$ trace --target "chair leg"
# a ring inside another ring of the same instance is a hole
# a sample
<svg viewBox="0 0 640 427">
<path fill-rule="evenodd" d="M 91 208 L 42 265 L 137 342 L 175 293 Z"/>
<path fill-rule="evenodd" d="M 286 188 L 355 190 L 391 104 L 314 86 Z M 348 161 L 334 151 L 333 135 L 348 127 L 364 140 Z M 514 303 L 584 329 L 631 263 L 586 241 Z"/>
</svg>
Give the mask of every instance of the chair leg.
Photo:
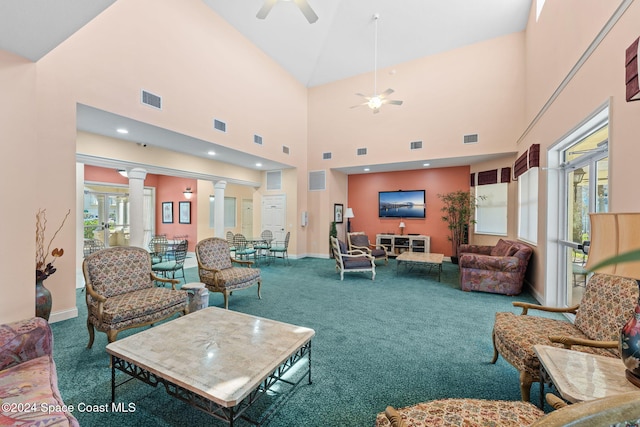
<svg viewBox="0 0 640 427">
<path fill-rule="evenodd" d="M 228 309 L 228 299 L 229 295 L 228 291 L 225 290 L 223 293 L 224 299 L 224 301 L 225 309 L 229 310 Z"/>
<path fill-rule="evenodd" d="M 492 338 L 493 348 L 494 352 L 492 361 L 490 362 L 493 364 L 495 364 L 497 360 L 499 355 L 495 342 L 495 332 L 492 332 Z"/>
<path fill-rule="evenodd" d="M 89 319 L 87 319 L 87 326 L 89 334 L 89 342 L 87 346 L 87 348 L 91 349 L 94 342 L 95 334 L 94 325 L 91 323 Z"/>
<path fill-rule="evenodd" d="M 117 330 L 108 330 L 107 333 L 108 342 L 111 343 L 116 341 L 118 332 Z"/>
<path fill-rule="evenodd" d="M 520 381 L 521 397 L 522 401 L 529 402 L 530 400 L 530 391 L 533 380 L 532 376 L 526 371 L 520 371 Z"/>
<path fill-rule="evenodd" d="M 258 298 L 261 299 L 262 299 L 261 296 L 261 289 L 262 283 L 260 280 L 258 283 Z"/>
</svg>

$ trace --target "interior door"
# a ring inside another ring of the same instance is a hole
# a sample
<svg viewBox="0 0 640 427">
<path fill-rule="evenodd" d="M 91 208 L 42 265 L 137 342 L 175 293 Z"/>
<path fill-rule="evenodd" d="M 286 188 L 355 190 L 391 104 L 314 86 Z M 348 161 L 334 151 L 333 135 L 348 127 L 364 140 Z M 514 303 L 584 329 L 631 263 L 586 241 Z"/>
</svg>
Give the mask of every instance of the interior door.
<svg viewBox="0 0 640 427">
<path fill-rule="evenodd" d="M 245 236 L 249 237 L 253 237 L 254 234 L 253 229 L 253 201 L 249 199 L 242 199 L 242 204 L 241 227 L 241 233 Z"/>
<path fill-rule="evenodd" d="M 269 230 L 272 232 L 275 241 L 284 241 L 286 230 L 286 195 L 282 194 L 283 195 L 272 195 L 264 196 L 262 200 L 262 210 L 261 214 L 262 230 Z"/>
</svg>

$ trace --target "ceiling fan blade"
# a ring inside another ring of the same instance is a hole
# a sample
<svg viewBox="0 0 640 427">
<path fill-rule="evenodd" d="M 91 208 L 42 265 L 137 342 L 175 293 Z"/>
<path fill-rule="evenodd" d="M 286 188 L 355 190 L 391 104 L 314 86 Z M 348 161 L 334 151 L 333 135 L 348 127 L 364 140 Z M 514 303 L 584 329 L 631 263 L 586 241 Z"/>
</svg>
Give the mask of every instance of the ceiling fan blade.
<svg viewBox="0 0 640 427">
<path fill-rule="evenodd" d="M 355 105 L 350 107 L 351 108 L 355 108 L 364 106 L 368 105 L 368 102 L 363 102 L 365 103 Z"/>
<path fill-rule="evenodd" d="M 403 103 L 403 101 L 397 100 L 385 100 L 384 103 L 394 105 L 402 105 Z"/>
<path fill-rule="evenodd" d="M 357 96 L 359 96 L 363 97 L 367 99 L 369 99 L 371 98 L 361 93 L 356 93 Z"/>
<path fill-rule="evenodd" d="M 309 4 L 307 0 L 294 0 L 294 1 L 298 6 L 310 24 L 311 23 L 315 23 L 318 19 L 318 17 Z"/>
<path fill-rule="evenodd" d="M 256 16 L 257 18 L 261 19 L 265 19 L 268 14 L 278 0 L 265 0 L 265 1 L 262 7 L 258 12 Z"/>
<path fill-rule="evenodd" d="M 394 92 L 394 90 L 390 88 L 388 89 L 379 95 L 380 98 L 383 98 L 389 95 Z"/>
</svg>

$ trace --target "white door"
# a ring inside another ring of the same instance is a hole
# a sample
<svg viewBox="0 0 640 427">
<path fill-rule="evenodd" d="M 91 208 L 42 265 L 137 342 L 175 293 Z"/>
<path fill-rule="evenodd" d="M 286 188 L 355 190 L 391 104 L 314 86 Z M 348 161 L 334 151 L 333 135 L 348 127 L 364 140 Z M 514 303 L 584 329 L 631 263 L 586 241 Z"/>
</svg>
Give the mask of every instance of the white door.
<svg viewBox="0 0 640 427">
<path fill-rule="evenodd" d="M 282 194 L 283 195 L 270 195 L 262 197 L 262 213 L 261 211 L 262 230 L 268 230 L 272 231 L 275 241 L 284 241 L 286 233 L 286 195 Z"/>
<path fill-rule="evenodd" d="M 253 237 L 253 201 L 250 199 L 242 199 L 242 204 L 241 227 L 241 233 L 246 237 Z"/>
</svg>

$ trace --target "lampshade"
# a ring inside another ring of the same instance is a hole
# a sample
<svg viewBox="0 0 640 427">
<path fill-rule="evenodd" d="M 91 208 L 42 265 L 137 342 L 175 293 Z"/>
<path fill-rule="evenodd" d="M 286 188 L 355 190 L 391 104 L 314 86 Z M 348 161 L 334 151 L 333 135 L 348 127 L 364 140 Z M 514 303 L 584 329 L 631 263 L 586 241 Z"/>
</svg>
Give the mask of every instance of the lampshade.
<svg viewBox="0 0 640 427">
<path fill-rule="evenodd" d="M 640 213 L 590 213 L 590 219 L 591 227 L 589 253 L 586 268 L 590 270 L 600 262 L 610 257 L 640 248 Z M 627 262 L 599 268 L 596 272 L 614 275 L 636 279 L 640 279 L 640 262 Z"/>
<path fill-rule="evenodd" d="M 406 225 L 405 224 L 402 220 L 399 225 L 399 228 L 405 228 Z"/>
<path fill-rule="evenodd" d="M 188 187 L 183 193 L 185 198 L 188 199 L 190 199 L 192 197 L 193 193 L 190 187 Z"/>
<path fill-rule="evenodd" d="M 215 200 L 215 195 L 209 195 L 209 198 L 210 202 L 214 202 Z"/>
<path fill-rule="evenodd" d="M 344 216 L 344 218 L 350 219 L 348 218 L 354 218 L 355 216 L 353 211 L 352 208 L 347 208 L 345 213 Z"/>
</svg>

